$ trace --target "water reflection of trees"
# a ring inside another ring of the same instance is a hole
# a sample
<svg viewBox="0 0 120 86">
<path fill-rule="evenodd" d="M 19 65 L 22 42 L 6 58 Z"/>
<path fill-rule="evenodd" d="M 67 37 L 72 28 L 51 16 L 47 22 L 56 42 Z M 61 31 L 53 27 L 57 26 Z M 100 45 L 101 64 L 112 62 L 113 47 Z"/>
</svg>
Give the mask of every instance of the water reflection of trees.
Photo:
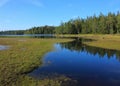
<svg viewBox="0 0 120 86">
<path fill-rule="evenodd" d="M 86 45 L 81 42 L 86 41 L 92 41 L 90 40 L 89 40 L 85 39 L 87 40 L 79 38 L 71 42 L 65 43 L 60 43 L 60 44 L 62 48 L 66 48 L 72 51 L 85 52 L 86 52 L 93 55 L 99 55 L 100 58 L 102 58 L 107 55 L 108 58 L 110 58 L 114 56 L 115 54 L 117 60 L 118 59 L 120 62 L 120 51 L 107 49 L 103 48 L 100 48 Z"/>
</svg>

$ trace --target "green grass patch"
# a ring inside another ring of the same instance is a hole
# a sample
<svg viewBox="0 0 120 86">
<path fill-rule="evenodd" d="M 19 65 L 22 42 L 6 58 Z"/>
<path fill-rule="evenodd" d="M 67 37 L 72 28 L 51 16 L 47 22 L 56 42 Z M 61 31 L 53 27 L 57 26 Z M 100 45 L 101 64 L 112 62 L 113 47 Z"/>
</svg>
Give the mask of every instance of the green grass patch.
<svg viewBox="0 0 120 86">
<path fill-rule="evenodd" d="M 41 65 L 42 63 L 42 58 L 44 54 L 52 50 L 53 48 L 53 44 L 59 42 L 67 42 L 73 40 L 71 39 L 66 39 L 52 38 L 46 39 L 28 38 L 0 38 L 0 45 L 5 45 L 9 46 L 9 49 L 0 51 L 0 86 L 67 86 L 71 86 L 67 84 L 71 84 L 72 80 L 64 76 L 61 76 L 51 79 L 48 78 L 43 80 L 36 80 L 30 77 L 26 76 L 26 72 L 27 73 L 31 71 L 35 68 Z M 118 50 L 120 50 L 120 35 L 112 35 L 90 34 L 80 34 L 78 35 L 60 35 L 58 36 L 67 37 L 81 37 L 89 39 L 93 39 L 95 41 L 85 42 L 83 43 L 92 46 L 103 48 Z"/>
<path fill-rule="evenodd" d="M 52 84 L 54 80 L 51 80 L 49 83 L 44 81 L 45 80 L 37 81 L 25 75 L 27 72 L 31 71 L 35 68 L 42 64 L 42 56 L 49 51 L 51 51 L 53 48 L 53 44 L 59 42 L 63 42 L 72 41 L 69 39 L 44 39 L 26 38 L 0 38 L 0 45 L 5 45 L 9 46 L 9 49 L 5 50 L 1 50 L 0 53 L 0 86 L 47 86 L 49 86 L 45 84 Z M 55 80 L 57 85 L 58 83 L 58 81 Z M 49 85 L 52 86 L 54 85 Z M 47 80 L 49 80 L 48 78 Z M 41 85 L 40 84 L 41 82 Z"/>
<path fill-rule="evenodd" d="M 85 42 L 83 43 L 86 44 L 90 46 L 93 46 L 103 48 L 109 49 L 120 50 L 120 35 L 118 34 L 114 35 L 104 34 L 78 34 L 74 35 L 69 34 L 65 35 L 58 35 L 56 36 L 65 37 L 80 37 L 89 39 L 93 39 L 95 41 Z"/>
</svg>

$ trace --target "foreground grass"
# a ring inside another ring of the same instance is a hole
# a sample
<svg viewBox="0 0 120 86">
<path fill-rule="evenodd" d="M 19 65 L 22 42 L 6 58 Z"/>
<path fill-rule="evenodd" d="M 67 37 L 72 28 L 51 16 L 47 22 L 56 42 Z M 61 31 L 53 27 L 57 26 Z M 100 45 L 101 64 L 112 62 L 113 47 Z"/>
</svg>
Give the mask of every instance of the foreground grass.
<svg viewBox="0 0 120 86">
<path fill-rule="evenodd" d="M 82 34 L 76 35 L 78 34 L 74 35 L 66 34 L 68 35 L 59 35 L 57 36 L 66 37 L 80 37 L 89 39 L 93 39 L 93 41 L 88 42 L 84 42 L 84 44 L 86 44 L 90 46 L 93 46 L 103 48 L 109 49 L 120 50 L 120 35 L 110 35 L 96 34 Z"/>
<path fill-rule="evenodd" d="M 52 45 L 57 42 L 63 42 L 72 41 L 69 39 L 45 39 L 27 38 L 0 38 L 0 45 L 5 45 L 9 46 L 9 48 L 8 50 L 4 50 L 0 51 L 0 86 L 71 86 L 68 84 L 72 84 L 70 79 L 64 76 L 62 76 L 54 77 L 53 79 L 35 80 L 34 79 L 27 76 L 26 77 L 26 73 L 30 72 L 31 71 L 35 68 L 42 64 L 42 56 L 53 48 Z M 97 35 L 89 34 L 85 34 L 83 35 L 63 35 L 66 37 L 81 37 L 91 39 L 95 40 L 94 41 L 88 42 L 83 42 L 88 45 L 93 46 L 110 49 L 120 50 L 120 35 Z M 62 35 L 61 35 L 62 37 L 64 36 Z M 69 83 L 66 83 L 67 82 Z"/>
<path fill-rule="evenodd" d="M 59 80 L 70 80 L 66 78 L 62 76 L 62 77 L 55 78 L 54 80 L 49 80 L 49 79 L 37 81 L 27 76 L 26 77 L 26 72 L 27 73 L 31 71 L 35 68 L 42 64 L 42 56 L 49 51 L 52 50 L 53 46 L 52 45 L 57 42 L 63 42 L 70 41 L 70 39 L 41 39 L 23 38 L 0 38 L 0 45 L 5 45 L 9 46 L 9 48 L 8 50 L 4 50 L 0 51 L 0 86 L 60 86 L 60 84 Z"/>
</svg>

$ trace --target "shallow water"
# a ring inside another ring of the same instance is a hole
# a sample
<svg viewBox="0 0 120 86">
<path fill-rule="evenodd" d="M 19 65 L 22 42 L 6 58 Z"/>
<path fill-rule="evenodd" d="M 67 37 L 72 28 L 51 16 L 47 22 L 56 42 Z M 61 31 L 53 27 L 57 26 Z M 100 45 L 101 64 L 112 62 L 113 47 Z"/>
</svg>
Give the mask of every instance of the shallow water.
<svg viewBox="0 0 120 86">
<path fill-rule="evenodd" d="M 8 46 L 0 45 L 0 50 L 5 50 L 9 48 Z"/>
<path fill-rule="evenodd" d="M 53 34 L 26 34 L 22 35 L 0 35 L 0 37 L 24 37 L 37 38 L 55 38 L 55 35 Z"/>
<path fill-rule="evenodd" d="M 55 50 L 48 53 L 44 56 L 43 61 L 43 65 L 40 67 L 34 70 L 33 72 L 29 73 L 29 77 L 30 76 L 37 79 L 41 79 L 54 76 L 54 74 L 63 75 L 68 77 L 78 82 L 78 85 L 76 86 L 120 86 L 120 51 L 106 49 L 95 47 L 93 47 L 82 44 L 83 41 L 86 41 L 82 39 L 76 39 L 75 41 L 66 43 L 59 43 L 54 45 Z"/>
</svg>

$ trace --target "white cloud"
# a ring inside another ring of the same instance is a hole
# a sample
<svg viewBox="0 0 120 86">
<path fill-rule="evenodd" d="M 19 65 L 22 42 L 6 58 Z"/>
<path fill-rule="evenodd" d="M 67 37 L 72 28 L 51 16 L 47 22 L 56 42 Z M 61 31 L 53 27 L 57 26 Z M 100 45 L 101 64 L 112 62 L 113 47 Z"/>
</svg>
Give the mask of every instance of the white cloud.
<svg viewBox="0 0 120 86">
<path fill-rule="evenodd" d="M 0 7 L 1 7 L 7 4 L 10 0 L 0 0 Z"/>
<path fill-rule="evenodd" d="M 43 7 L 44 6 L 42 2 L 39 0 L 27 0 L 29 3 L 35 6 L 39 7 Z"/>
<path fill-rule="evenodd" d="M 38 7 L 43 7 L 44 6 L 43 3 L 41 2 L 41 0 L 20 0 L 21 1 L 31 4 Z M 7 4 L 8 2 L 12 0 L 0 0 L 0 7 L 1 7 Z M 18 0 L 19 1 L 19 0 Z"/>
</svg>

